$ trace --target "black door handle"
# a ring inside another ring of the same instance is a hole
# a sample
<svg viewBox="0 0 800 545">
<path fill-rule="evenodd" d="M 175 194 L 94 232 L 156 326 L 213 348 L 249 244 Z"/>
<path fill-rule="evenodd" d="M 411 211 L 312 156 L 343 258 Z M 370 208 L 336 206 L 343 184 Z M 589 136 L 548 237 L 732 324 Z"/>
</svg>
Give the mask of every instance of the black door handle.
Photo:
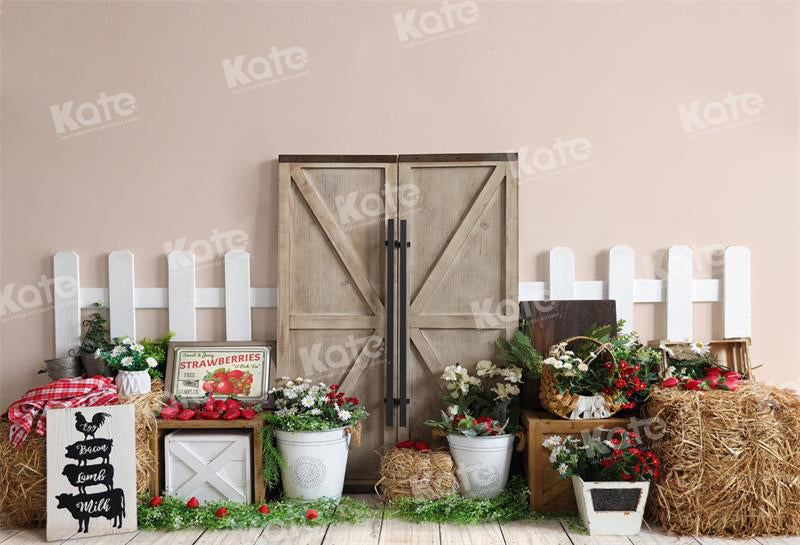
<svg viewBox="0 0 800 545">
<path fill-rule="evenodd" d="M 404 428 L 407 424 L 407 341 L 407 247 L 411 245 L 408 240 L 408 231 L 407 220 L 400 220 L 399 244 L 400 248 L 399 261 L 399 289 L 398 293 L 399 303 L 399 341 L 398 345 L 399 359 L 399 426 Z"/>
<path fill-rule="evenodd" d="M 386 359 L 386 375 L 385 384 L 386 406 L 386 426 L 392 427 L 394 423 L 394 320 L 394 266 L 395 238 L 395 219 L 388 219 L 387 223 L 386 258 L 386 345 L 385 349 Z"/>
</svg>

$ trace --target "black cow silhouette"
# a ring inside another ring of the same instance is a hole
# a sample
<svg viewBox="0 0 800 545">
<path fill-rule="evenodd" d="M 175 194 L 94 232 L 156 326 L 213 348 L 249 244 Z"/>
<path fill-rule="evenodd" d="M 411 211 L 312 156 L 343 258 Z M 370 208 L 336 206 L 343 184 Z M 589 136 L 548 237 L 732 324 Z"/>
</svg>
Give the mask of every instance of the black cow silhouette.
<svg viewBox="0 0 800 545">
<path fill-rule="evenodd" d="M 122 528 L 122 522 L 125 516 L 125 501 L 123 489 L 115 489 L 94 494 L 78 494 L 78 495 L 63 493 L 56 496 L 58 509 L 66 508 L 79 523 L 78 532 L 88 533 L 90 518 L 103 517 L 113 521 L 111 525 L 115 528 Z"/>
</svg>

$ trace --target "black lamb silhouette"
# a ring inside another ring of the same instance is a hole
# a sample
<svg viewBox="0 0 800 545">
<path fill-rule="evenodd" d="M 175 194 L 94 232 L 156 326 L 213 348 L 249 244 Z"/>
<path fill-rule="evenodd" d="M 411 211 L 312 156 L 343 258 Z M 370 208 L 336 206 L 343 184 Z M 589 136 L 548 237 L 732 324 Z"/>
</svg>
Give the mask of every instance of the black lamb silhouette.
<svg viewBox="0 0 800 545">
<path fill-rule="evenodd" d="M 94 438 L 96 432 L 105 422 L 111 415 L 107 413 L 97 413 L 93 415 L 91 422 L 87 421 L 81 412 L 76 412 L 75 417 L 76 421 L 75 426 L 76 430 L 84 434 L 84 440 L 87 440 L 90 436 Z"/>
</svg>

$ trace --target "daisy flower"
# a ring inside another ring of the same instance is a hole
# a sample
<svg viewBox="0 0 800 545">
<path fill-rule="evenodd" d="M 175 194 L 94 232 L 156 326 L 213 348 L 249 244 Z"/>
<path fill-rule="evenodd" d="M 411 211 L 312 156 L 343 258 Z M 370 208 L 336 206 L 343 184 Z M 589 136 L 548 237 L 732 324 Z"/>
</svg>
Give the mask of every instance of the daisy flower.
<svg viewBox="0 0 800 545">
<path fill-rule="evenodd" d="M 133 357 L 129 356 L 125 356 L 121 361 L 121 365 L 124 367 L 129 367 L 133 362 Z"/>
<path fill-rule="evenodd" d="M 690 347 L 693 352 L 699 356 L 703 356 L 708 354 L 710 350 L 710 346 L 708 342 L 697 340 L 699 341 L 691 341 Z"/>
<path fill-rule="evenodd" d="M 561 476 L 564 477 L 570 468 L 565 463 L 561 463 L 558 467 L 558 471 Z"/>
<path fill-rule="evenodd" d="M 153 357 L 148 357 L 147 359 L 146 357 L 146 363 L 150 366 L 148 367 L 154 368 L 158 366 L 158 361 Z"/>
<path fill-rule="evenodd" d="M 337 413 L 341 421 L 346 421 L 350 419 L 352 415 L 350 411 L 345 410 L 341 410 Z"/>
<path fill-rule="evenodd" d="M 311 396 L 309 395 L 304 397 L 303 397 L 300 402 L 304 407 L 309 408 L 313 407 L 315 403 L 315 399 Z"/>
<path fill-rule="evenodd" d="M 309 411 L 311 415 L 318 416 L 322 414 L 322 411 L 318 408 L 313 408 Z"/>
</svg>

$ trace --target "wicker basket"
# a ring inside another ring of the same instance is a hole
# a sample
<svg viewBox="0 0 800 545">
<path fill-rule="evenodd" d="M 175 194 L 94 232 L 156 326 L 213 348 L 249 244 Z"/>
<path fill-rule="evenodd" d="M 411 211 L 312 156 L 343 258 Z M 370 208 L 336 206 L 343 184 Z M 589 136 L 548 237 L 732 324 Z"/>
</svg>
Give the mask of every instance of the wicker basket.
<svg viewBox="0 0 800 545">
<path fill-rule="evenodd" d="M 608 418 L 621 409 L 621 403 L 614 403 L 615 396 L 600 394 L 593 396 L 584 396 L 565 391 L 560 391 L 558 381 L 550 365 L 544 365 L 542 370 L 540 392 L 540 399 L 544 408 L 550 412 L 562 418 L 575 420 L 586 419 Z M 603 343 L 594 338 L 582 336 L 575 336 L 561 341 L 568 343 L 580 340 L 592 342 L 600 346 L 592 355 L 583 360 L 588 365 L 595 361 L 600 354 L 607 352 L 611 359 L 616 363 L 609 343 Z"/>
</svg>

